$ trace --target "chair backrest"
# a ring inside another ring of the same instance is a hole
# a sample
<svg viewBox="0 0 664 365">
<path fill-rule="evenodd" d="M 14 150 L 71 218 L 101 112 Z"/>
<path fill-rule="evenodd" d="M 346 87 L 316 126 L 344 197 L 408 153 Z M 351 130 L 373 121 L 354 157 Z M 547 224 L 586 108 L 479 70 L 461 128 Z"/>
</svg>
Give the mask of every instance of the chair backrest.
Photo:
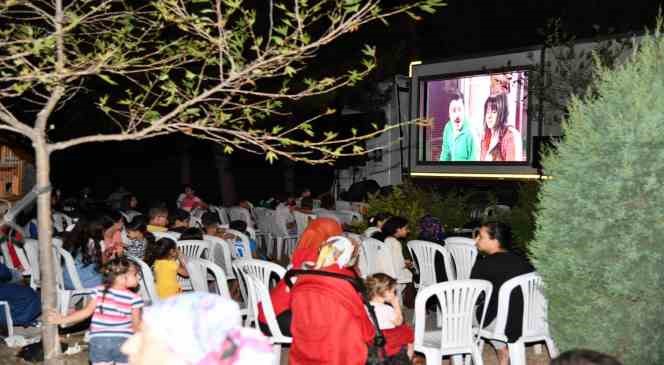
<svg viewBox="0 0 664 365">
<path fill-rule="evenodd" d="M 216 287 L 214 293 L 230 299 L 231 298 L 226 276 L 222 268 L 209 260 L 201 259 L 189 259 L 187 262 L 187 268 L 189 271 L 192 287 L 194 291 L 205 292 L 210 292 L 210 287 L 208 281 L 209 277 L 214 280 Z"/>
<path fill-rule="evenodd" d="M 359 262 L 361 274 L 364 277 L 373 274 L 377 272 L 377 265 L 378 251 L 382 248 L 383 244 L 382 242 L 373 238 L 366 238 L 362 241 Z"/>
<path fill-rule="evenodd" d="M 229 216 L 231 221 L 238 220 L 244 221 L 247 225 L 249 227 L 253 226 L 253 222 L 249 210 L 239 206 L 234 206 L 229 209 Z"/>
<path fill-rule="evenodd" d="M 206 241 L 202 240 L 184 240 L 177 242 L 177 246 L 184 256 L 191 258 L 207 258 L 209 255 L 209 245 Z"/>
<path fill-rule="evenodd" d="M 155 240 L 158 240 L 162 238 L 169 238 L 175 241 L 176 243 L 179 239 L 180 235 L 180 233 L 171 231 L 166 231 L 168 232 L 154 232 L 152 233 L 155 238 Z"/>
<path fill-rule="evenodd" d="M 511 295 L 513 290 L 520 287 L 523 297 L 523 311 L 522 334 L 522 338 L 535 337 L 549 334 L 547 314 L 547 302 L 543 292 L 543 283 L 540 276 L 535 272 L 520 275 L 507 281 L 500 287 L 498 297 L 498 310 L 496 318 L 495 334 L 504 336 L 504 333 L 508 315 Z"/>
<path fill-rule="evenodd" d="M 260 279 L 261 281 L 268 289 L 272 287 L 271 280 L 274 276 L 273 274 L 277 275 L 279 280 L 285 276 L 286 270 L 281 266 L 275 263 L 267 261 L 255 259 L 243 259 L 234 261 L 233 266 L 236 271 L 236 278 L 238 270 L 243 274 L 250 274 Z"/>
<path fill-rule="evenodd" d="M 445 240 L 446 248 L 451 255 L 454 262 L 456 274 L 455 276 L 457 280 L 462 280 L 469 279 L 473 267 L 477 257 L 478 251 L 474 240 L 466 237 L 450 237 Z"/>
<path fill-rule="evenodd" d="M 420 289 L 422 288 L 437 283 L 436 276 L 435 257 L 438 252 L 443 257 L 444 267 L 448 280 L 455 280 L 455 274 L 452 265 L 451 257 L 449 253 L 444 247 L 439 244 L 431 242 L 419 240 L 412 240 L 407 243 L 407 246 L 412 256 L 416 259 L 417 265 L 420 275 Z"/>
<path fill-rule="evenodd" d="M 253 313 L 258 313 L 258 303 L 262 303 L 261 304 L 266 321 L 271 334 L 270 338 L 272 343 L 290 343 L 293 339 L 284 335 L 281 331 L 276 318 L 268 288 L 267 288 L 262 280 L 252 274 L 248 274 L 246 277 L 248 295 L 250 298 L 249 303 L 250 301 Z"/>
<path fill-rule="evenodd" d="M 76 269 L 75 262 L 73 258 L 69 252 L 57 245 L 53 244 L 56 272 L 56 280 L 57 284 L 61 285 L 61 288 L 64 288 L 64 279 L 63 275 L 64 271 L 62 269 L 61 263 L 64 262 L 65 268 L 69 276 L 72 285 L 75 290 L 80 290 L 84 289 L 79 277 L 78 273 Z"/>
<path fill-rule="evenodd" d="M 240 239 L 242 248 L 237 247 L 235 241 L 232 242 L 233 249 L 232 250 L 232 254 L 233 258 L 252 258 L 250 244 L 248 236 L 245 234 L 236 230 L 230 229 L 226 229 L 225 232 L 231 234 Z"/>
<path fill-rule="evenodd" d="M 432 297 L 436 298 L 440 307 L 442 319 L 440 325 L 440 329 L 435 329 L 441 332 L 440 350 L 445 354 L 447 349 L 470 349 L 477 345 L 479 338 L 473 327 L 475 312 L 475 307 L 481 294 L 484 293 L 486 299 L 491 297 L 492 285 L 488 280 L 456 280 L 431 285 L 420 289 L 415 299 L 415 346 L 423 345 L 426 321 L 426 303 Z M 482 309 L 482 315 L 479 321 L 480 328 L 482 328 L 489 300 L 485 300 Z"/>
<path fill-rule="evenodd" d="M 231 262 L 233 257 L 231 251 L 231 244 L 225 240 L 215 236 L 204 235 L 204 240 L 210 244 L 210 254 L 208 255 L 209 259 L 222 268 L 225 272 L 227 278 L 231 279 L 235 278 L 233 273 L 232 266 Z"/>
<path fill-rule="evenodd" d="M 301 236 L 303 232 L 312 220 L 316 219 L 316 215 L 314 214 L 309 214 L 298 211 L 294 211 L 293 214 L 296 222 L 297 228 L 298 236 Z"/>
<path fill-rule="evenodd" d="M 53 224 L 53 228 L 59 232 L 64 232 L 66 228 L 70 225 L 74 223 L 73 219 L 67 215 L 63 213 L 58 212 L 54 212 L 52 215 Z"/>
<path fill-rule="evenodd" d="M 189 225 L 192 227 L 196 227 L 201 228 L 202 226 L 202 217 L 206 210 L 201 208 L 195 208 L 191 210 L 190 215 Z"/>
<path fill-rule="evenodd" d="M 270 232 L 276 237 L 286 237 L 290 236 L 287 225 L 287 218 L 283 215 L 280 216 L 279 212 L 275 211 L 273 212 L 275 213 L 267 215 L 267 220 L 270 227 Z"/>
<path fill-rule="evenodd" d="M 25 239 L 24 247 L 23 248 L 25 252 L 27 258 L 30 263 L 31 269 L 31 286 L 33 289 L 40 286 L 40 277 L 39 252 L 39 244 L 37 240 L 33 239 Z"/>
<path fill-rule="evenodd" d="M 154 276 L 151 269 L 144 261 L 139 258 L 129 255 L 127 255 L 127 258 L 136 264 L 140 270 L 142 278 L 139 289 L 139 293 L 146 303 L 153 304 L 160 299 L 159 298 L 156 289 Z"/>
<path fill-rule="evenodd" d="M 336 209 L 341 210 L 352 210 L 352 203 L 348 201 L 338 200 L 336 200 L 335 205 Z"/>
<path fill-rule="evenodd" d="M 227 210 L 225 208 L 218 206 L 210 206 L 208 209 L 217 213 L 219 220 L 222 225 L 228 225 L 230 222 Z"/>
<path fill-rule="evenodd" d="M 362 222 L 363 218 L 361 214 L 357 212 L 350 210 L 339 210 L 337 206 L 337 210 L 333 213 L 341 220 L 343 224 L 351 225 L 357 223 Z"/>
<path fill-rule="evenodd" d="M 270 225 L 271 220 L 269 216 L 274 215 L 275 211 L 266 208 L 260 207 L 255 208 L 256 220 L 256 224 L 258 229 L 263 233 L 268 234 L 272 233 L 272 229 Z"/>
<path fill-rule="evenodd" d="M 381 229 L 377 227 L 368 227 L 363 233 L 362 235 L 365 237 L 369 238 L 370 237 L 375 233 L 381 231 Z"/>
</svg>

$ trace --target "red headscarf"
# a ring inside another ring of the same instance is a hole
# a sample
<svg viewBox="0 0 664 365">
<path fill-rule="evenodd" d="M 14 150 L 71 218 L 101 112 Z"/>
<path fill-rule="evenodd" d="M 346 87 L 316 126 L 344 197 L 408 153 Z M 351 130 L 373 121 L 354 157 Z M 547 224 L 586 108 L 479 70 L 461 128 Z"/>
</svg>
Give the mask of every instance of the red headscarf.
<svg viewBox="0 0 664 365">
<path fill-rule="evenodd" d="M 341 225 L 335 220 L 331 218 L 317 218 L 310 223 L 304 231 L 301 236 L 297 246 L 293 254 L 291 263 L 294 268 L 300 268 L 303 263 L 307 261 L 316 262 L 320 246 L 329 238 L 333 236 L 341 235 L 343 232 Z"/>
</svg>

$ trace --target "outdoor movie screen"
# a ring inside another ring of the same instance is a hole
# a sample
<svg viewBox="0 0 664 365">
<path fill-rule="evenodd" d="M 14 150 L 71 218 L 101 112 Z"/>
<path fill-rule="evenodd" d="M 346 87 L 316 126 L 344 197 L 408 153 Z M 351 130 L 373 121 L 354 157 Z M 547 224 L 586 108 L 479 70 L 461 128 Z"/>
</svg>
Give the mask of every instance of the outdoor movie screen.
<svg viewBox="0 0 664 365">
<path fill-rule="evenodd" d="M 419 135 L 419 160 L 425 162 L 462 163 L 470 162 L 491 163 L 523 163 L 528 161 L 528 81 L 527 70 L 522 69 L 501 73 L 488 73 L 450 78 L 449 77 L 420 80 L 420 117 L 430 118 L 433 122 L 430 126 L 421 128 Z"/>
</svg>

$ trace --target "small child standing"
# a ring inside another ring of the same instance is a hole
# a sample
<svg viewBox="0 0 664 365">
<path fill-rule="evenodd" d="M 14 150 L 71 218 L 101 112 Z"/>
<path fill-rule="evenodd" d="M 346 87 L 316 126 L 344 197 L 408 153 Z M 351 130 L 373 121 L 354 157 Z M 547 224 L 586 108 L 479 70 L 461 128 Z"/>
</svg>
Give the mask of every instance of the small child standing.
<svg viewBox="0 0 664 365">
<path fill-rule="evenodd" d="M 403 316 L 399 299 L 396 293 L 397 281 L 388 275 L 383 273 L 377 273 L 367 277 L 365 283 L 370 303 L 374 309 L 378 323 L 378 327 L 381 329 L 386 340 L 386 352 L 388 356 L 393 356 L 400 352 L 403 347 L 406 346 L 408 357 L 412 359 L 414 352 L 414 333 L 412 328 L 404 323 Z"/>
<path fill-rule="evenodd" d="M 125 257 L 119 257 L 111 260 L 102 269 L 104 280 L 103 286 L 97 287 L 92 298 L 84 308 L 65 316 L 55 311 L 48 313 L 47 321 L 53 324 L 63 324 L 79 322 L 92 316 L 90 328 L 89 359 L 92 364 L 123 364 L 128 363 L 128 357 L 119 350 L 124 342 L 137 331 L 141 318 L 141 309 L 144 304 L 140 296 L 129 289 L 138 287 L 139 277 L 138 268 Z"/>
<path fill-rule="evenodd" d="M 182 291 L 181 287 L 177 280 L 178 275 L 185 277 L 189 276 L 188 272 L 185 265 L 184 259 L 179 251 L 175 242 L 169 238 L 161 238 L 154 244 L 152 249 L 148 256 L 147 264 L 153 267 L 154 274 L 157 293 L 160 299 L 165 299 L 176 295 Z"/>
</svg>

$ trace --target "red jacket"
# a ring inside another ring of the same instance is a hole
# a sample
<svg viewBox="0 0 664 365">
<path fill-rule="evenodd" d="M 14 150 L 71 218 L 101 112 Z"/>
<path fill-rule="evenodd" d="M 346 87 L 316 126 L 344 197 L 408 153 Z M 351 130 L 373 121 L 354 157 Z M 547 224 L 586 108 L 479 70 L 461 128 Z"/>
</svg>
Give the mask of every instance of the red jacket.
<svg viewBox="0 0 664 365">
<path fill-rule="evenodd" d="M 336 365 L 364 365 L 367 358 L 367 344 L 373 340 L 374 334 L 374 328 L 366 312 L 360 296 L 351 284 L 340 279 L 318 276 L 300 276 L 292 289 L 291 303 L 292 317 L 291 329 L 293 340 L 290 350 L 289 365 L 311 365 L 315 364 Z M 350 276 L 355 276 L 351 270 L 339 269 L 335 264 L 322 270 L 340 273 Z"/>
</svg>

